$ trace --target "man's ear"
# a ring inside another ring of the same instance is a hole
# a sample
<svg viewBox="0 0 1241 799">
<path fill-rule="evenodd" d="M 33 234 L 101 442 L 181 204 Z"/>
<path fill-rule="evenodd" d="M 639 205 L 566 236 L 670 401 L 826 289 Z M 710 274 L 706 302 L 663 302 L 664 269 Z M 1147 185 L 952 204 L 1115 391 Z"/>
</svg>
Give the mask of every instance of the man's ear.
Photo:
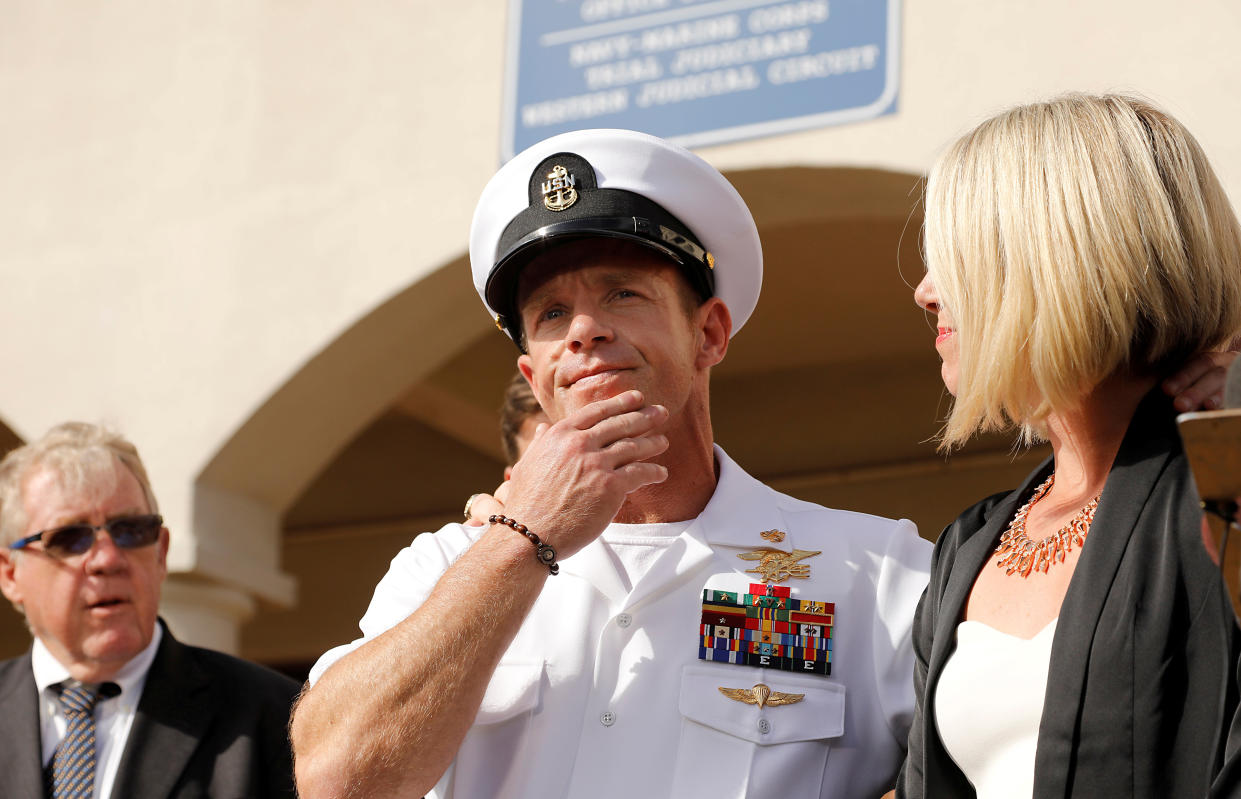
<svg viewBox="0 0 1241 799">
<path fill-rule="evenodd" d="M 545 404 L 551 398 L 540 396 L 538 387 L 533 379 L 533 361 L 530 355 L 522 353 L 518 358 L 517 363 L 518 369 L 530 387 L 531 391 L 541 407 L 546 407 Z"/>
<path fill-rule="evenodd" d="M 157 545 L 157 556 L 159 565 L 162 571 L 166 572 L 167 568 L 166 564 L 168 551 L 170 544 L 170 533 L 167 527 L 161 527 L 160 536 Z"/>
<path fill-rule="evenodd" d="M 732 326 L 731 315 L 726 305 L 717 297 L 712 297 L 700 306 L 694 316 L 700 336 L 700 340 L 695 362 L 696 368 L 707 369 L 722 361 L 728 348 Z"/>
<path fill-rule="evenodd" d="M 23 600 L 21 591 L 15 573 L 17 567 L 16 560 L 19 554 L 7 549 L 0 550 L 0 591 L 12 604 L 21 604 Z"/>
</svg>

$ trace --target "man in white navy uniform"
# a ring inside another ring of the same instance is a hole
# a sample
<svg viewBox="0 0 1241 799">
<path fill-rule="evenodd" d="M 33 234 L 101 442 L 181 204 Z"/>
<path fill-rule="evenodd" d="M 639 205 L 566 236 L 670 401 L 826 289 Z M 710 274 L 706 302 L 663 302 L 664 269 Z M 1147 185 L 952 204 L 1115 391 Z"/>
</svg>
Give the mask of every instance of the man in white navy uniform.
<svg viewBox="0 0 1241 799">
<path fill-rule="evenodd" d="M 753 479 L 712 442 L 708 376 L 756 305 L 763 266 L 756 227 L 742 199 L 722 175 L 694 154 L 656 138 L 628 131 L 594 130 L 554 136 L 515 157 L 490 180 L 475 212 L 470 249 L 475 286 L 500 327 L 519 344 L 518 365 L 551 420 L 513 471 L 504 505 L 492 504 L 487 527 L 452 525 L 419 537 L 395 557 L 360 624 L 364 637 L 323 655 L 291 725 L 301 796 L 570 797 L 810 797 L 879 795 L 894 783 L 913 710 L 910 629 L 915 606 L 926 583 L 930 548 L 910 524 L 824 508 L 779 494 Z M 835 603 L 827 639 L 797 639 L 816 658 L 804 673 L 750 664 L 748 653 L 722 651 L 725 663 L 711 658 L 704 596 L 738 599 L 765 588 L 817 613 Z"/>
</svg>

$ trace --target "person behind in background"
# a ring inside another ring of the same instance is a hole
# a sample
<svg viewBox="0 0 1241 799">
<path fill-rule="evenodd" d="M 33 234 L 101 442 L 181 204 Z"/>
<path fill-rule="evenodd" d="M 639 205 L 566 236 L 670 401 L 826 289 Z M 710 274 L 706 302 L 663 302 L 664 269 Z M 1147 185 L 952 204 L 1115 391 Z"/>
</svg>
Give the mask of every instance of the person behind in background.
<svg viewBox="0 0 1241 799">
<path fill-rule="evenodd" d="M 533 439 L 540 425 L 550 423 L 550 419 L 543 411 L 529 384 L 519 371 L 515 372 L 506 389 L 500 415 L 501 440 L 506 461 L 504 479 L 509 481 L 514 466 L 520 459 Z"/>
<path fill-rule="evenodd" d="M 519 348 L 518 367 L 551 420 L 514 467 L 503 505 L 492 503 L 487 527 L 452 525 L 418 537 L 394 559 L 360 624 L 364 637 L 323 655 L 291 724 L 301 796 L 420 796 L 461 799 L 657 796 L 770 799 L 875 795 L 895 780 L 913 707 L 910 627 L 931 549 L 909 522 L 831 510 L 780 494 L 746 474 L 713 441 L 709 397 L 709 375 L 758 301 L 762 263 L 757 231 L 746 204 L 727 180 L 698 156 L 654 137 L 629 131 L 597 130 L 564 134 L 537 144 L 502 167 L 482 193 L 471 236 L 471 264 L 478 294 Z"/>
<path fill-rule="evenodd" d="M 987 120 L 952 145 L 936 163 L 926 183 L 926 275 L 914 294 L 919 305 L 936 316 L 943 381 L 955 399 L 942 435 L 943 449 L 959 447 L 977 431 L 1018 427 L 1023 443 L 1046 438 L 1053 453 L 1017 490 L 988 498 L 963 513 L 937 540 L 931 577 L 914 626 L 917 708 L 898 797 L 1203 797 L 1222 764 L 1226 728 L 1236 702 L 1235 661 L 1239 632 L 1219 571 L 1203 546 L 1198 499 L 1161 380 L 1193 354 L 1221 347 L 1241 330 L 1241 228 L 1199 144 L 1178 121 L 1139 98 L 1075 94 L 1012 109 Z M 1228 357 L 1207 358 L 1217 369 Z"/>
<path fill-rule="evenodd" d="M 495 506 L 486 500 L 497 501 L 502 504 L 507 494 L 507 483 L 511 477 L 513 468 L 528 447 L 541 426 L 550 423 L 522 374 L 518 370 L 508 383 L 500 411 L 501 442 L 506 462 L 503 473 L 504 481 L 495 491 L 494 496 L 483 493 L 477 493 L 470 496 L 465 504 L 464 515 L 467 525 L 485 525 Z"/>
<path fill-rule="evenodd" d="M 42 439 L 10 452 L 0 463 L 0 589 L 23 616 L 35 639 L 29 654 L 0 664 L 0 795 L 7 797 L 241 797 L 293 797 L 292 764 L 285 729 L 298 684 L 285 676 L 224 654 L 179 643 L 156 616 L 170 542 L 145 470 L 133 444 L 94 424 L 66 423 L 53 428 Z"/>
</svg>

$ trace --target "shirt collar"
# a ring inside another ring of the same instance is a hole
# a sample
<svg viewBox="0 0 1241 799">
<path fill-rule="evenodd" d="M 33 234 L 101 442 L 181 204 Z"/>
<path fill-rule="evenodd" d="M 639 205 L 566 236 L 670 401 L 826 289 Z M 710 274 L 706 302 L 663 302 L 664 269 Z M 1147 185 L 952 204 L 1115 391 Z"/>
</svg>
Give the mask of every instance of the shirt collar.
<svg viewBox="0 0 1241 799">
<path fill-rule="evenodd" d="M 162 625 L 157 623 L 151 640 L 145 648 L 123 666 L 120 670 L 110 681 L 116 683 L 121 689 L 121 695 L 135 696 L 137 689 L 142 683 L 154 659 L 162 638 Z M 31 659 L 33 673 L 37 689 L 41 693 L 47 689 L 58 685 L 71 677 L 67 668 L 56 659 L 40 639 L 36 637 L 32 646 Z"/>
<path fill-rule="evenodd" d="M 788 530 L 784 518 L 773 501 L 763 501 L 758 498 L 765 495 L 775 498 L 779 495 L 748 474 L 716 444 L 713 451 L 720 471 L 715 491 L 691 531 L 705 539 L 712 546 L 726 546 L 751 548 L 769 545 L 758 536 L 761 531 L 772 529 Z"/>
</svg>

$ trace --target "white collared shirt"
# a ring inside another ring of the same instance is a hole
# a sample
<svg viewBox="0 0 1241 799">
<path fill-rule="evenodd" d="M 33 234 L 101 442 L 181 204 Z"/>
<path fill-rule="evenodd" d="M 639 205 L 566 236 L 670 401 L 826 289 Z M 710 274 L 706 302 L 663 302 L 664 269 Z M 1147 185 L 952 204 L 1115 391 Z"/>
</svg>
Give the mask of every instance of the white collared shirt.
<svg viewBox="0 0 1241 799">
<path fill-rule="evenodd" d="M 561 562 L 560 575 L 549 579 L 496 667 L 474 719 L 452 765 L 429 795 L 435 799 L 541 799 L 552 796 L 628 799 L 635 796 L 725 799 L 775 799 L 877 795 L 894 784 L 914 710 L 911 624 L 929 572 L 930 543 L 917 537 L 913 524 L 824 508 L 779 494 L 748 475 L 717 447 L 718 485 L 704 512 L 679 532 L 612 525 L 595 541 Z M 704 588 L 744 594 L 758 578 L 745 555 L 770 546 L 762 531 L 786 532 L 781 551 L 809 550 L 810 574 L 791 583 L 792 596 L 835 604 L 831 677 L 701 659 Z M 311 671 L 312 682 L 341 657 L 396 625 L 420 606 L 449 567 L 486 529 L 450 524 L 436 533 L 421 535 L 395 557 L 361 623 L 362 638 L 326 653 Z M 747 689 L 761 682 L 775 692 L 802 695 L 802 701 L 761 708 L 732 699 L 719 688 Z M 617 542 L 647 542 L 647 552 L 614 550 Z"/>
<path fill-rule="evenodd" d="M 96 776 L 93 799 L 106 799 L 110 797 L 121 759 L 148 673 L 162 637 L 162 628 L 157 624 L 149 645 L 126 664 L 111 681 L 120 686 L 121 694 L 110 698 L 100 697 L 95 709 L 96 729 Z M 46 767 L 66 733 L 68 721 L 60 704 L 58 686 L 72 676 L 37 637 L 32 648 L 32 668 L 39 695 L 39 706 L 42 752 L 42 765 Z"/>
</svg>

